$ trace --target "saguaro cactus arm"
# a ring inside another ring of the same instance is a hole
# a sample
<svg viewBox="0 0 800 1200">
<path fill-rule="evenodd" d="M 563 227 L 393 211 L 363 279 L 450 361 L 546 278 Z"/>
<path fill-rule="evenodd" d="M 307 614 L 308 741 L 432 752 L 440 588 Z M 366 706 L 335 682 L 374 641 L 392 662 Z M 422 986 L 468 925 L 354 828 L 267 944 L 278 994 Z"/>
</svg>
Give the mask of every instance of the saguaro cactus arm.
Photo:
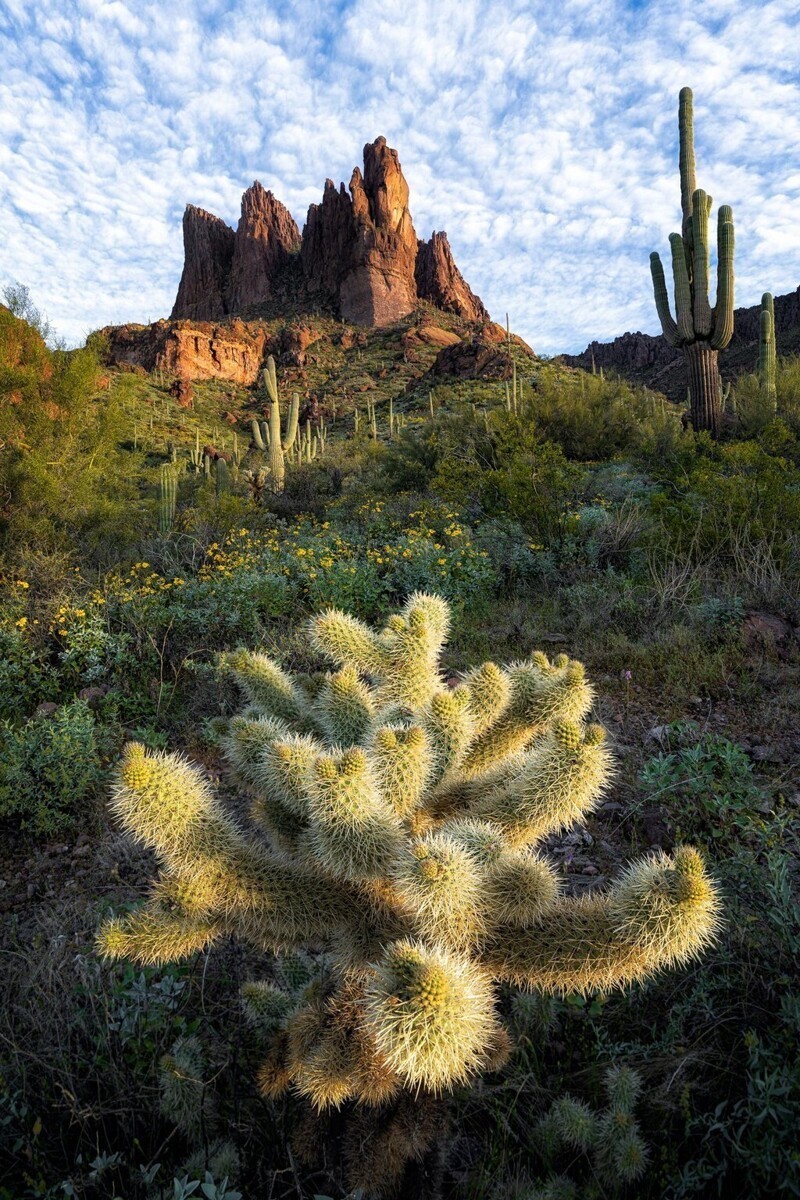
<svg viewBox="0 0 800 1200">
<path fill-rule="evenodd" d="M 735 242 L 732 209 L 727 205 L 721 205 L 718 214 L 717 243 L 717 292 L 715 306 L 713 312 L 713 331 L 709 343 L 713 349 L 724 349 L 729 343 L 733 334 L 734 322 L 734 256 Z"/>
<path fill-rule="evenodd" d="M 673 346 L 677 346 L 681 344 L 677 323 L 672 316 L 670 309 L 669 298 L 662 262 L 658 253 L 653 251 L 650 255 L 650 262 L 657 313 L 661 324 L 663 333 L 668 343 Z"/>
<path fill-rule="evenodd" d="M 681 192 L 681 204 L 683 217 L 682 228 L 682 236 L 687 249 L 691 248 L 692 236 L 693 197 L 696 189 L 695 161 L 693 131 L 693 94 L 691 88 L 683 87 L 679 94 L 679 165 Z"/>
</svg>

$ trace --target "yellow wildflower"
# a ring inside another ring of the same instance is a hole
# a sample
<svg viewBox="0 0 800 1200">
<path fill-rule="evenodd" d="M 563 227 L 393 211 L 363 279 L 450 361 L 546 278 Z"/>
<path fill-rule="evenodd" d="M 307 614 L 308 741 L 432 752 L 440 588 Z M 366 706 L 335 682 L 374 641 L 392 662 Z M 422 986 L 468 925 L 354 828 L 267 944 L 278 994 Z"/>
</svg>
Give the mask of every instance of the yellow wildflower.
<svg viewBox="0 0 800 1200">
<path fill-rule="evenodd" d="M 25 616 L 21 616 L 16 622 L 16 626 L 21 629 L 24 629 L 27 625 L 29 619 Z"/>
</svg>

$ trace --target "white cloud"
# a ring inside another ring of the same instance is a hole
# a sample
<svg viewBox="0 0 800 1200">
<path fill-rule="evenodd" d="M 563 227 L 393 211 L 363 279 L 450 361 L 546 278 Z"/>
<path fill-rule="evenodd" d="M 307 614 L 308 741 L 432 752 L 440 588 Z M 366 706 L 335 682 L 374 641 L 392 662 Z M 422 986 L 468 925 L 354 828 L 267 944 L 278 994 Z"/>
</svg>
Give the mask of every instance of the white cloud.
<svg viewBox="0 0 800 1200">
<path fill-rule="evenodd" d="M 186 201 L 208 208 L 235 226 L 241 192 L 257 176 L 285 202 L 301 226 L 326 177 L 348 180 L 365 142 L 383 133 L 398 150 L 411 188 L 411 208 L 419 235 L 445 228 L 465 277 L 499 319 L 509 310 L 513 327 L 541 352 L 581 348 L 593 337 L 608 338 L 627 329 L 657 329 L 648 270 L 649 250 L 668 251 L 667 235 L 680 224 L 677 160 L 677 91 L 685 82 L 694 87 L 699 182 L 719 201 L 733 204 L 737 230 L 737 300 L 754 304 L 766 286 L 779 294 L 800 284 L 800 236 L 795 216 L 800 198 L 800 88 L 793 56 L 800 22 L 796 0 L 712 0 L 704 5 L 540 0 L 297 0 L 283 8 L 247 0 L 79 0 L 68 6 L 48 0 L 30 6 L 6 0 L 0 19 L 0 279 L 23 279 L 61 333 L 76 341 L 97 324 L 161 316 L 170 310 L 182 266 L 181 215 Z"/>
</svg>

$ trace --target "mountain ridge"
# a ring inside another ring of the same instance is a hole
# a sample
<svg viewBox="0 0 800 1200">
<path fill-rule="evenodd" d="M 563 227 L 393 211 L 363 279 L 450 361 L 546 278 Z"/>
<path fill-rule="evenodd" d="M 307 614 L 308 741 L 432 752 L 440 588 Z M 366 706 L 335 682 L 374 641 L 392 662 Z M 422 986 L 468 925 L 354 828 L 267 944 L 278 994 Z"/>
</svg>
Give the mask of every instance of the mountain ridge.
<svg viewBox="0 0 800 1200">
<path fill-rule="evenodd" d="M 592 341 L 579 355 L 564 354 L 556 356 L 560 362 L 587 370 L 604 368 L 614 370 L 631 381 L 651 387 L 675 401 L 683 401 L 686 391 L 686 377 L 683 351 L 670 346 L 662 334 L 654 335 L 637 331 L 625 333 L 608 342 Z M 720 369 L 725 376 L 735 377 L 755 370 L 758 355 L 760 304 L 739 308 L 734 311 L 734 333 L 728 348 L 720 352 Z M 774 298 L 777 353 L 786 354 L 800 351 L 800 286 L 794 291 Z"/>
</svg>

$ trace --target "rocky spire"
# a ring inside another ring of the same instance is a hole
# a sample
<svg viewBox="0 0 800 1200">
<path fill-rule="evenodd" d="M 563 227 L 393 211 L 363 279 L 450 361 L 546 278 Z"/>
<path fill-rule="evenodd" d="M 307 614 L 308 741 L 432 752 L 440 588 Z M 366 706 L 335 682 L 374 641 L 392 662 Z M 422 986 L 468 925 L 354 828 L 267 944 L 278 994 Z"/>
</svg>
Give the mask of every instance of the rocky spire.
<svg viewBox="0 0 800 1200">
<path fill-rule="evenodd" d="M 480 298 L 472 292 L 455 263 L 446 233 L 434 231 L 429 242 L 420 241 L 416 260 L 415 277 L 418 296 L 445 311 L 452 312 L 471 322 L 484 322 L 489 320 L 489 315 Z"/>
<path fill-rule="evenodd" d="M 257 180 L 243 194 L 241 205 L 241 216 L 235 236 L 230 283 L 227 299 L 228 312 L 236 313 L 243 312 L 266 301 L 272 293 L 272 284 L 276 273 L 286 261 L 289 254 L 300 247 L 300 233 L 294 220 L 284 205 Z"/>
<path fill-rule="evenodd" d="M 228 312 L 226 297 L 234 249 L 234 233 L 221 219 L 198 207 L 188 204 L 183 215 L 184 267 L 171 317 L 176 319 L 215 320 Z"/>
<path fill-rule="evenodd" d="M 369 326 L 389 325 L 411 312 L 421 297 L 468 320 L 484 322 L 489 315 L 456 268 L 445 234 L 434 234 L 430 242 L 418 242 L 409 209 L 409 190 L 396 151 L 388 146 L 383 136 L 363 148 L 363 170 L 354 168 L 348 189 L 327 179 L 321 203 L 310 205 L 302 239 L 288 210 L 257 182 L 243 194 L 240 224 L 235 235 L 220 219 L 189 205 L 184 218 L 185 267 L 172 315 L 210 321 L 227 314 L 241 314 L 275 297 L 273 283 L 282 266 L 299 247 L 299 270 L 288 275 L 283 296 L 296 307 L 326 308 L 352 322 Z"/>
</svg>

